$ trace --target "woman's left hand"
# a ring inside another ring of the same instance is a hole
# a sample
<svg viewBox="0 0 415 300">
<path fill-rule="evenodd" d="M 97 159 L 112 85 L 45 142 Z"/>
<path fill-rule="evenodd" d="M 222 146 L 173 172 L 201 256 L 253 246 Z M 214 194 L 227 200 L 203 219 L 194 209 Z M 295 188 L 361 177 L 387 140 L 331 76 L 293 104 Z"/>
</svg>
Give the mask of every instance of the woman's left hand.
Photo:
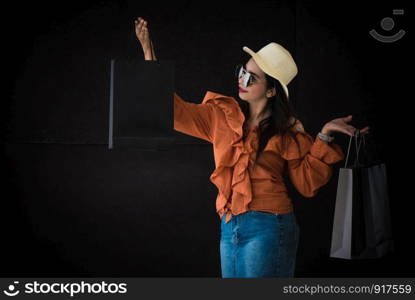
<svg viewBox="0 0 415 300">
<path fill-rule="evenodd" d="M 335 120 L 330 121 L 324 125 L 322 130 L 321 132 L 326 135 L 330 135 L 334 132 L 341 132 L 347 134 L 351 136 L 355 134 L 356 128 L 346 122 L 350 122 L 352 118 L 352 115 L 349 115 L 349 116 L 341 118 L 333 119 Z M 360 132 L 359 132 L 361 136 L 366 134 L 369 133 L 369 126 L 364 127 L 366 128 L 360 129 Z"/>
</svg>

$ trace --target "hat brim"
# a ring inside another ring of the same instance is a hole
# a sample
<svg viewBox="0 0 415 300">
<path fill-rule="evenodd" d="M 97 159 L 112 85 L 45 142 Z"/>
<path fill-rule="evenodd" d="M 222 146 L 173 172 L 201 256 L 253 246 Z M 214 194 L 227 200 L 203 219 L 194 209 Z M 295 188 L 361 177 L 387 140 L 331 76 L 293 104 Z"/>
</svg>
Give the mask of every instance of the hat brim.
<svg viewBox="0 0 415 300">
<path fill-rule="evenodd" d="M 258 55 L 248 47 L 245 46 L 241 49 L 251 55 L 254 60 L 261 69 L 263 71 L 270 76 L 279 81 L 279 82 L 283 88 L 288 100 L 289 100 L 289 94 L 287 86 L 283 83 L 275 76 L 270 73 L 272 73 L 271 70 L 269 70 L 268 66 L 264 63 L 260 56 Z"/>
</svg>

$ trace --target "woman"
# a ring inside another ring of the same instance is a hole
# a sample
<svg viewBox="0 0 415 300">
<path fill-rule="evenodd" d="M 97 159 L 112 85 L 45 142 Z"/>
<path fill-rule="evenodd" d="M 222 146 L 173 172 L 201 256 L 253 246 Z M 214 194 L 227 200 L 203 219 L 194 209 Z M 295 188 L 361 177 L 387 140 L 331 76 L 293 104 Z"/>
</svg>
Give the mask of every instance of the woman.
<svg viewBox="0 0 415 300">
<path fill-rule="evenodd" d="M 206 140 L 213 144 L 216 168 L 210 178 L 219 191 L 216 201 L 216 209 L 221 219 L 221 231 L 220 252 L 222 277 L 293 277 L 299 234 L 299 228 L 293 210 L 292 202 L 283 181 L 283 173 L 287 172 L 294 186 L 304 197 L 313 197 L 321 186 L 327 183 L 331 177 L 333 164 L 343 159 L 344 155 L 340 146 L 332 142 L 332 132 L 341 132 L 349 135 L 369 133 L 369 126 L 359 131 L 348 123 L 352 116 L 338 118 L 326 123 L 315 139 L 308 134 L 297 117 L 289 101 L 288 84 L 297 74 L 297 67 L 289 52 L 278 43 L 270 43 L 256 53 L 246 47 L 242 49 L 252 56 L 245 65 L 239 65 L 236 70 L 239 88 L 239 97 L 242 101 L 210 91 L 207 92 L 201 104 L 187 102 L 174 92 L 174 129 L 183 133 Z M 146 60 L 156 60 L 153 46 L 148 31 L 147 22 L 139 17 L 135 22 L 136 35 L 142 46 Z"/>
</svg>

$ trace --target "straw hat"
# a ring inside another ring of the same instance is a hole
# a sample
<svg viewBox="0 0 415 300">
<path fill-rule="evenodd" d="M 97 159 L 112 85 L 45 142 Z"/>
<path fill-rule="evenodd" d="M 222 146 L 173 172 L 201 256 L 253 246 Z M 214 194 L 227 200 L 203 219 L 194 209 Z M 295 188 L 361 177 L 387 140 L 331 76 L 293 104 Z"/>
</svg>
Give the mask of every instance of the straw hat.
<svg viewBox="0 0 415 300">
<path fill-rule="evenodd" d="M 298 72 L 296 64 L 289 51 L 279 44 L 274 42 L 272 42 L 262 48 L 256 53 L 244 45 L 243 50 L 251 55 L 261 70 L 270 76 L 278 80 L 281 84 L 288 98 L 289 95 L 287 86 L 291 80 L 295 77 Z"/>
</svg>

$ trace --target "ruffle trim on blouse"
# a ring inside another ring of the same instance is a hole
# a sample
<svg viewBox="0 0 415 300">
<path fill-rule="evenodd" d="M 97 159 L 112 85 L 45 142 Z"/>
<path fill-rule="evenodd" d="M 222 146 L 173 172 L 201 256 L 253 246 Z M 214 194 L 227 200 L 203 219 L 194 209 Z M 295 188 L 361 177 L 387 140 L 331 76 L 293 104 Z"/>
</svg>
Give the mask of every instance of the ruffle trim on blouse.
<svg viewBox="0 0 415 300">
<path fill-rule="evenodd" d="M 215 92 L 207 91 L 203 100 L 202 103 L 206 104 L 207 103 L 212 103 L 218 107 L 224 112 L 227 123 L 230 128 L 239 135 L 242 136 L 242 125 L 245 119 L 245 118 L 242 112 L 239 108 L 239 104 L 233 97 L 225 96 Z"/>
<path fill-rule="evenodd" d="M 216 210 L 220 217 L 227 213 L 226 224 L 232 217 L 232 213 L 236 215 L 249 210 L 248 208 L 249 204 L 252 200 L 252 188 L 248 169 L 251 152 L 255 153 L 251 159 L 255 159 L 258 145 L 255 141 L 257 137 L 257 130 L 253 130 L 244 144 L 243 137 L 243 125 L 245 117 L 239 106 L 238 102 L 232 97 L 226 96 L 215 92 L 207 91 L 202 103 L 214 105 L 223 111 L 226 122 L 229 128 L 235 133 L 234 138 L 229 148 L 217 158 L 216 167 L 210 177 L 210 181 L 217 186 L 219 193 L 216 203 Z M 303 158 L 308 153 L 327 163 L 332 163 L 341 160 L 344 156 L 341 147 L 333 143 L 327 144 L 322 141 L 315 141 L 306 131 L 300 131 L 295 134 L 300 147 L 299 148 L 292 137 L 288 136 L 285 149 L 281 149 L 281 136 L 277 136 L 274 142 L 270 143 L 270 147 L 275 147 L 276 152 L 280 154 L 283 158 L 287 160 Z M 227 202 L 231 195 L 233 189 L 232 203 Z"/>
<path fill-rule="evenodd" d="M 229 128 L 235 133 L 235 137 L 231 144 L 231 146 L 228 151 L 232 153 L 225 153 L 219 159 L 216 168 L 210 176 L 210 180 L 216 185 L 219 190 L 220 194 L 217 200 L 216 209 L 221 217 L 226 213 L 226 223 L 231 219 L 232 213 L 239 214 L 248 210 L 248 206 L 252 199 L 252 190 L 250 178 L 248 171 L 250 153 L 257 150 L 251 138 L 244 146 L 243 137 L 243 131 L 242 127 L 245 117 L 240 108 L 238 103 L 234 98 L 208 91 L 203 99 L 202 103 L 212 103 L 221 109 L 224 113 L 225 119 Z M 233 190 L 232 202 L 230 206 L 228 200 L 232 191 Z M 223 158 L 231 158 L 231 161 L 224 161 Z"/>
</svg>

